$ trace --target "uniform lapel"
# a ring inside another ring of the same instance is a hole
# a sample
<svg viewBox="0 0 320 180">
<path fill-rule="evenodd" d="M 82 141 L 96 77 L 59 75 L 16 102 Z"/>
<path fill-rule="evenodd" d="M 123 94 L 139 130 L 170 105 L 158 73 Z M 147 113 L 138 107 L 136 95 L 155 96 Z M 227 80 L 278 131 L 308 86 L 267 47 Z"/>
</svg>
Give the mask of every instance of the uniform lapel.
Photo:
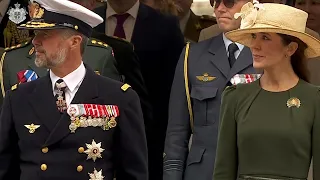
<svg viewBox="0 0 320 180">
<path fill-rule="evenodd" d="M 252 66 L 253 61 L 252 54 L 249 48 L 248 47 L 244 47 L 236 61 L 230 72 L 229 77 L 228 75 L 228 80 L 230 79 L 236 74 L 240 72 L 250 66 Z"/>
<path fill-rule="evenodd" d="M 95 76 L 98 76 L 90 69 L 86 68 L 86 73 L 85 77 L 72 101 L 72 104 L 95 103 L 97 98 L 98 98 L 98 88 L 96 83 L 95 85 Z M 45 143 L 45 146 L 49 146 L 53 144 L 54 144 L 62 139 L 66 136 L 70 134 L 69 126 L 71 121 L 70 116 L 66 113 L 64 113 L 58 121 L 55 126 L 52 130 L 50 134 Z"/>
<path fill-rule="evenodd" d="M 40 78 L 37 84 L 35 89 L 29 96 L 29 102 L 39 119 L 49 132 L 51 132 L 60 118 L 60 114 L 57 109 L 56 107 L 55 100 L 53 94 L 51 80 L 48 73 L 48 75 L 42 78 Z"/>
<path fill-rule="evenodd" d="M 227 79 L 228 76 L 230 71 L 230 67 L 226 51 L 223 40 L 222 35 L 221 33 L 220 35 L 214 38 L 212 38 L 211 44 L 208 50 L 214 57 L 209 58 L 211 61 L 220 71 Z"/>
</svg>

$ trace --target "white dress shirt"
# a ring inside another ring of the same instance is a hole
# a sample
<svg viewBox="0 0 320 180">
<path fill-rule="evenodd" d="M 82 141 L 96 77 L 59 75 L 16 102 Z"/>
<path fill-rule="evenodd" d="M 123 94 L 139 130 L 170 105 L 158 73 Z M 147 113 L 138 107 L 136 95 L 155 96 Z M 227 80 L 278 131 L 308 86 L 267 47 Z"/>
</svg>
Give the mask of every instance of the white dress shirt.
<svg viewBox="0 0 320 180">
<path fill-rule="evenodd" d="M 138 13 L 139 9 L 140 3 L 141 2 L 137 1 L 132 8 L 127 11 L 126 13 L 127 13 L 130 15 L 125 21 L 123 25 L 124 31 L 125 31 L 126 39 L 127 41 L 131 42 L 131 40 L 134 28 Z M 105 23 L 106 28 L 106 32 L 105 33 L 110 36 L 113 36 L 117 24 L 117 20 L 113 15 L 117 14 L 107 1 L 106 20 L 106 25 Z"/>
<path fill-rule="evenodd" d="M 231 40 L 229 40 L 223 33 L 223 39 L 225 46 L 228 58 L 229 56 L 229 54 L 228 49 L 229 45 L 233 43 Z M 237 59 L 244 47 L 244 45 L 238 43 L 234 43 L 238 46 L 238 49 L 235 53 L 235 58 Z"/>
<path fill-rule="evenodd" d="M 0 2 L 0 23 L 1 23 L 3 18 L 7 12 L 9 4 L 10 4 L 10 0 L 3 0 L 1 1 Z"/>
<path fill-rule="evenodd" d="M 65 91 L 65 95 L 67 106 L 69 106 L 78 90 L 85 76 L 86 72 L 85 66 L 82 62 L 81 65 L 75 70 L 66 76 L 62 78 L 61 78 L 57 76 L 50 70 L 50 76 L 52 84 L 53 93 L 54 97 L 57 93 L 57 91 L 55 87 L 55 84 L 57 80 L 61 79 L 65 82 L 67 86 Z"/>
</svg>

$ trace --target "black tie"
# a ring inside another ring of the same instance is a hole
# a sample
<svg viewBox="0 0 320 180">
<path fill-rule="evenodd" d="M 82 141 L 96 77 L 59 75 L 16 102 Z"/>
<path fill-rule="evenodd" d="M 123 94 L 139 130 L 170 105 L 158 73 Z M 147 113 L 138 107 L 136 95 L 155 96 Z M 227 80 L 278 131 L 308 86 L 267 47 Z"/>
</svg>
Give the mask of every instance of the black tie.
<svg viewBox="0 0 320 180">
<path fill-rule="evenodd" d="M 67 108 L 67 106 L 65 96 L 65 91 L 67 86 L 65 82 L 61 79 L 60 79 L 56 81 L 55 85 L 56 93 L 55 97 L 56 99 L 56 104 L 58 109 L 62 114 Z"/>
<path fill-rule="evenodd" d="M 238 50 L 238 46 L 234 43 L 231 43 L 228 47 L 229 56 L 228 60 L 229 58 L 229 60 L 230 67 L 231 69 L 234 64 L 236 60 L 235 56 L 235 52 Z"/>
</svg>

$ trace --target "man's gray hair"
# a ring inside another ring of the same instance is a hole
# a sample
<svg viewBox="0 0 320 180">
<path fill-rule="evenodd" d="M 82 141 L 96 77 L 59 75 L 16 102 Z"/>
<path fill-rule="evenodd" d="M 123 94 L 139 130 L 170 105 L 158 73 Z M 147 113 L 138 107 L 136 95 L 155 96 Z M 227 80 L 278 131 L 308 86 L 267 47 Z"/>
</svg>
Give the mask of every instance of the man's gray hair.
<svg viewBox="0 0 320 180">
<path fill-rule="evenodd" d="M 64 29 L 63 32 L 62 36 L 65 38 L 68 38 L 72 36 L 77 35 L 82 37 L 82 41 L 80 45 L 80 50 L 82 55 L 84 54 L 85 50 L 86 47 L 89 41 L 89 38 L 82 34 L 72 29 Z"/>
</svg>

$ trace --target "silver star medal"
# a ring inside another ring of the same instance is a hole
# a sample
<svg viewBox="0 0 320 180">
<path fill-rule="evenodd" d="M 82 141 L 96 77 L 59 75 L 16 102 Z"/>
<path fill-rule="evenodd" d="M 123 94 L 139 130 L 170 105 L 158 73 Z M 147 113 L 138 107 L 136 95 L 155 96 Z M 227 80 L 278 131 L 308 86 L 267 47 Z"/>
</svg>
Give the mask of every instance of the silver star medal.
<svg viewBox="0 0 320 180">
<path fill-rule="evenodd" d="M 98 172 L 95 168 L 93 173 L 89 173 L 90 179 L 88 180 L 103 180 L 104 178 L 104 176 L 102 176 L 102 169 L 99 171 Z"/>
<path fill-rule="evenodd" d="M 90 159 L 91 159 L 95 162 L 97 158 L 102 158 L 101 154 L 104 150 L 105 149 L 101 148 L 101 142 L 97 144 L 94 140 L 92 140 L 92 144 L 86 144 L 86 145 L 88 149 L 84 151 L 88 156 L 87 155 L 87 160 Z"/>
<path fill-rule="evenodd" d="M 26 19 L 26 15 L 28 14 L 25 8 L 20 8 L 20 4 L 19 3 L 15 3 L 17 4 L 14 4 L 15 8 L 10 7 L 9 11 L 6 13 L 9 15 L 9 19 L 16 24 L 20 24 L 22 22 Z"/>
</svg>

